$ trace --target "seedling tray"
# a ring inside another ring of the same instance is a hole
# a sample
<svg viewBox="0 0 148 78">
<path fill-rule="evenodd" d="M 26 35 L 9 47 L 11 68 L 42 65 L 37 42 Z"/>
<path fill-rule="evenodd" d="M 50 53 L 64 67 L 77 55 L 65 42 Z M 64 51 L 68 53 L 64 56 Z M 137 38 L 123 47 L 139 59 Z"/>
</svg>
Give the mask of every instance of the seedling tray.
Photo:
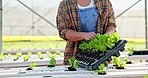
<svg viewBox="0 0 148 78">
<path fill-rule="evenodd" d="M 112 60 L 111 56 L 118 56 L 116 57 L 120 56 L 120 51 L 123 51 L 124 49 L 124 47 L 127 42 L 126 40 L 119 40 L 119 41 L 113 49 L 108 50 L 108 52 L 95 52 L 91 51 L 93 52 L 87 51 L 86 50 L 81 52 L 76 56 L 76 60 L 80 62 L 79 65 L 81 67 L 82 67 L 86 68 L 90 70 L 94 70 L 99 69 L 98 66 L 103 63 L 106 64 L 105 61 L 111 61 Z"/>
<path fill-rule="evenodd" d="M 148 50 L 134 50 L 133 53 L 133 55 L 148 55 Z"/>
</svg>

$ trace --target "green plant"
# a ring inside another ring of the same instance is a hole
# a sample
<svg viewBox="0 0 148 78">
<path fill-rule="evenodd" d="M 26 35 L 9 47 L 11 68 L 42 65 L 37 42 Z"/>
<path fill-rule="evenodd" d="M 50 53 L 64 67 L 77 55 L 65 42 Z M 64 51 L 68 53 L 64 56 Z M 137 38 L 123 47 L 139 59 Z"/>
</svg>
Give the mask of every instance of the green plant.
<svg viewBox="0 0 148 78">
<path fill-rule="evenodd" d="M 80 62 L 76 61 L 76 58 L 72 58 L 67 60 L 69 61 L 71 67 L 75 69 L 79 67 L 78 65 L 79 63 Z"/>
<path fill-rule="evenodd" d="M 118 67 L 120 67 L 124 68 L 126 66 L 126 62 L 125 61 L 121 61 L 118 63 Z"/>
<path fill-rule="evenodd" d="M 128 53 L 131 57 L 133 54 L 133 50 L 136 48 L 132 47 L 128 47 L 127 49 L 129 52 Z"/>
<path fill-rule="evenodd" d="M 14 55 L 14 61 L 16 61 L 19 57 L 20 56 Z"/>
<path fill-rule="evenodd" d="M 51 52 L 47 51 L 46 53 L 47 55 L 51 55 Z"/>
<path fill-rule="evenodd" d="M 128 54 L 131 56 L 133 55 L 133 51 L 131 49 Z"/>
<path fill-rule="evenodd" d="M 37 64 L 33 62 L 32 62 L 29 67 L 30 69 L 34 69 Z"/>
<path fill-rule="evenodd" d="M 8 56 L 12 56 L 11 52 L 10 54 L 9 52 Z"/>
<path fill-rule="evenodd" d="M 42 59 L 44 58 L 44 55 L 39 55 L 39 58 Z"/>
<path fill-rule="evenodd" d="M 27 61 L 28 60 L 30 56 L 29 55 L 25 55 L 27 56 L 24 56 L 24 61 Z"/>
<path fill-rule="evenodd" d="M 4 59 L 8 56 L 3 54 L 3 53 L 0 53 L 0 61 L 4 60 Z"/>
<path fill-rule="evenodd" d="M 50 58 L 56 58 L 57 56 L 57 54 L 52 54 L 54 55 L 50 55 Z"/>
<path fill-rule="evenodd" d="M 63 57 L 62 53 L 60 56 L 61 57 Z"/>
<path fill-rule="evenodd" d="M 18 53 L 16 53 L 17 58 L 18 57 L 21 57 L 22 55 L 22 53 L 20 52 Z"/>
<path fill-rule="evenodd" d="M 27 55 L 30 57 L 32 54 L 32 52 L 28 52 Z"/>
<path fill-rule="evenodd" d="M 43 54 L 40 52 L 35 53 L 38 55 L 39 55 Z"/>
<path fill-rule="evenodd" d="M 114 55 L 113 64 L 118 65 L 120 62 L 120 57 L 115 57 Z"/>
<path fill-rule="evenodd" d="M 60 51 L 56 51 L 56 54 L 59 55 L 62 53 Z"/>
<path fill-rule="evenodd" d="M 98 72 L 98 74 L 106 74 L 106 66 L 104 64 L 100 64 L 99 69 L 101 70 L 96 70 L 93 72 Z"/>
<path fill-rule="evenodd" d="M 107 51 L 107 47 L 108 48 L 112 49 L 115 45 L 115 43 L 116 43 L 120 40 L 120 36 L 119 38 L 118 33 L 115 33 L 111 35 L 104 34 L 104 35 L 97 34 L 95 39 L 92 39 L 88 41 L 83 41 L 79 46 L 80 49 L 86 50 L 101 51 L 106 52 Z"/>
<path fill-rule="evenodd" d="M 124 57 L 124 61 L 127 62 L 129 62 L 129 59 L 126 57 Z"/>
<path fill-rule="evenodd" d="M 57 61 L 53 58 L 51 58 L 50 62 L 49 60 L 49 65 L 54 66 L 55 66 L 56 62 Z"/>
</svg>

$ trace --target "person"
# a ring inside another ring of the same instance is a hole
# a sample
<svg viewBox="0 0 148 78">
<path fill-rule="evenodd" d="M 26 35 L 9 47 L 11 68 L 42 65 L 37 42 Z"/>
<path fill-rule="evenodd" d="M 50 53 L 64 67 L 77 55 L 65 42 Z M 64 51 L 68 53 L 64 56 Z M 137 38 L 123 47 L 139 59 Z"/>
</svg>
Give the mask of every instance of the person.
<svg viewBox="0 0 148 78">
<path fill-rule="evenodd" d="M 82 51 L 78 48 L 80 43 L 85 40 L 90 40 L 96 38 L 96 34 L 98 33 L 103 34 L 114 34 L 112 33 L 116 32 L 116 23 L 114 15 L 114 13 L 111 2 L 108 0 L 62 0 L 59 5 L 59 6 L 56 18 L 57 27 L 59 32 L 59 36 L 65 40 L 66 40 L 66 45 L 64 55 L 64 63 L 65 65 L 69 64 L 68 61 L 68 59 L 75 57 L 77 54 L 81 52 Z"/>
</svg>

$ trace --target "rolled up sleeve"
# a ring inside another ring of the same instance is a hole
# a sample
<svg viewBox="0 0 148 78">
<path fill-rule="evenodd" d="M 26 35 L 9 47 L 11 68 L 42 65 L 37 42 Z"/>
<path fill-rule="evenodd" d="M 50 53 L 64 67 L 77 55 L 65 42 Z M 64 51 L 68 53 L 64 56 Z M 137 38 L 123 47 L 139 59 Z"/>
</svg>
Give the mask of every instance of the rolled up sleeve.
<svg viewBox="0 0 148 78">
<path fill-rule="evenodd" d="M 109 10 L 108 23 L 108 27 L 111 26 L 112 26 L 116 27 L 116 23 L 114 13 L 112 5 L 110 1 L 109 2 Z"/>
<path fill-rule="evenodd" d="M 56 20 L 57 26 L 59 33 L 59 35 L 62 39 L 67 40 L 66 37 L 66 35 L 65 35 L 68 30 L 69 30 L 67 25 L 66 22 L 67 22 L 65 16 L 64 18 L 64 13 L 62 11 L 62 6 L 61 8 L 62 5 L 62 1 L 59 6 L 57 15 Z"/>
</svg>

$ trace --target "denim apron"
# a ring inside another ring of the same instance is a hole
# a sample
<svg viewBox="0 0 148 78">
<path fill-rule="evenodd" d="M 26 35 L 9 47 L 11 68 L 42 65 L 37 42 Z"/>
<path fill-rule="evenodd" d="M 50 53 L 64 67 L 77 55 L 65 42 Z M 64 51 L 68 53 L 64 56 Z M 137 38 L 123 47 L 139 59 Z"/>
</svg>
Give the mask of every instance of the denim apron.
<svg viewBox="0 0 148 78">
<path fill-rule="evenodd" d="M 98 17 L 99 16 L 98 13 L 98 9 L 95 7 L 91 7 L 93 8 L 79 9 L 79 13 L 81 25 L 82 27 L 82 32 L 93 32 L 97 33 Z"/>
</svg>

